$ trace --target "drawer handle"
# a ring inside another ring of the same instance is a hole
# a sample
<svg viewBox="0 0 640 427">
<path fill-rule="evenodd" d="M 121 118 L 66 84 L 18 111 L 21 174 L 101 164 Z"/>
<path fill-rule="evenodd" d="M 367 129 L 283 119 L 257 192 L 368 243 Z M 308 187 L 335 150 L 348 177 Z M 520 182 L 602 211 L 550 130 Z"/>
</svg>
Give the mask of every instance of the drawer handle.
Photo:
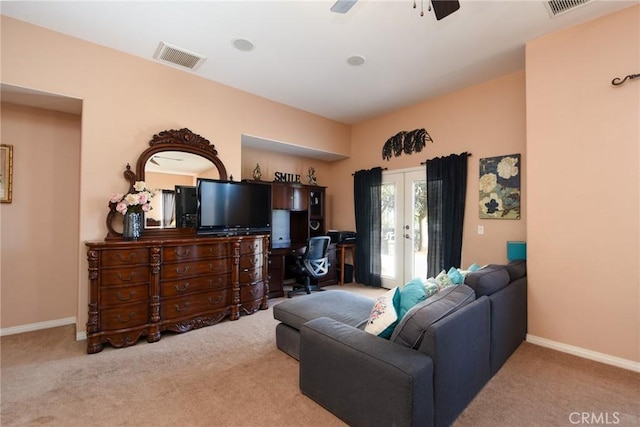
<svg viewBox="0 0 640 427">
<path fill-rule="evenodd" d="M 210 270 L 213 271 L 217 270 L 222 264 L 219 262 L 215 265 L 211 263 L 208 264 Z"/>
<path fill-rule="evenodd" d="M 184 286 L 181 289 L 177 283 L 174 287 L 175 288 L 177 292 L 182 292 L 186 291 L 190 284 L 188 283 L 190 282 L 185 282 Z"/>
<path fill-rule="evenodd" d="M 131 253 L 129 257 L 126 257 L 119 253 L 117 253 L 116 256 L 117 259 L 122 262 L 132 262 L 135 258 L 136 253 Z"/>
<path fill-rule="evenodd" d="M 179 274 L 183 274 L 187 273 L 188 270 L 189 272 L 190 267 L 191 266 L 187 265 L 182 269 L 178 268 L 175 268 L 176 273 Z"/>
<path fill-rule="evenodd" d="M 135 315 L 135 312 L 131 312 L 128 319 L 122 319 L 120 314 L 117 314 L 116 319 L 121 323 L 127 323 L 133 319 Z"/>
<path fill-rule="evenodd" d="M 189 255 L 190 253 L 190 249 L 188 248 L 181 252 L 180 251 L 181 248 L 176 248 L 174 251 L 175 255 L 179 257 L 184 257 Z"/>
<path fill-rule="evenodd" d="M 255 289 L 251 289 L 249 293 L 251 293 L 249 294 L 254 297 L 258 294 L 258 290 L 256 287 Z"/>
<path fill-rule="evenodd" d="M 125 277 L 122 276 L 121 273 L 117 273 L 117 276 L 119 280 L 125 282 L 133 280 L 135 277 L 135 272 L 130 272 L 129 276 Z"/>
<path fill-rule="evenodd" d="M 210 304 L 216 304 L 222 301 L 222 296 L 219 296 L 215 299 L 214 299 L 211 297 L 208 298 Z"/>
<path fill-rule="evenodd" d="M 208 280 L 209 284 L 209 287 L 219 287 L 222 283 L 222 278 L 218 278 L 216 283 L 211 279 Z"/>
<path fill-rule="evenodd" d="M 250 259 L 250 263 L 252 266 L 256 266 L 258 264 L 259 260 L 259 258 L 255 257 L 257 258 Z"/>
<path fill-rule="evenodd" d="M 209 246 L 208 249 L 210 254 L 216 254 L 220 253 L 220 247 L 218 246 Z"/>
<path fill-rule="evenodd" d="M 188 308 L 189 304 L 189 301 L 187 301 L 182 308 L 177 304 L 175 306 L 176 311 L 180 312 L 184 311 Z"/>
<path fill-rule="evenodd" d="M 128 301 L 132 299 L 135 296 L 136 292 L 137 291 L 134 290 L 130 291 L 128 299 L 121 296 L 120 292 L 117 293 L 117 299 L 120 301 Z"/>
</svg>

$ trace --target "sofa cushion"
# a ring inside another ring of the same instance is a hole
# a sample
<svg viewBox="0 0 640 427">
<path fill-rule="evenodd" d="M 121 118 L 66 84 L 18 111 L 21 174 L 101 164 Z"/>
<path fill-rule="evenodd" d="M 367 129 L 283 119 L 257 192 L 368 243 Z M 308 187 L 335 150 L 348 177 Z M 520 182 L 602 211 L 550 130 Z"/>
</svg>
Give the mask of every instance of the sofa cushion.
<svg viewBox="0 0 640 427">
<path fill-rule="evenodd" d="M 526 275 L 526 260 L 516 260 L 509 262 L 505 267 L 508 272 L 510 277 L 510 281 L 512 282 Z"/>
<path fill-rule="evenodd" d="M 391 335 L 400 317 L 400 304 L 401 296 L 399 288 L 395 287 L 381 295 L 376 299 L 371 310 L 369 318 L 365 326 L 364 330 L 369 333 L 388 339 Z"/>
<path fill-rule="evenodd" d="M 496 265 L 488 265 L 481 269 L 468 274 L 465 278 L 465 284 L 474 290 L 477 297 L 485 295 L 490 295 L 498 291 L 508 285 L 511 279 L 508 271 L 504 266 Z"/>
<path fill-rule="evenodd" d="M 408 311 L 396 327 L 390 339 L 404 346 L 417 349 L 421 342 L 427 329 L 434 323 L 464 306 L 475 299 L 475 294 L 473 290 L 465 285 L 459 285 L 457 286 L 449 286 L 424 301 L 419 303 Z"/>
<path fill-rule="evenodd" d="M 327 317 L 357 328 L 363 328 L 367 321 L 373 305 L 374 299 L 351 292 L 339 290 L 328 290 L 288 299 L 273 306 L 273 314 L 274 318 L 299 331 L 303 324 L 310 320 L 322 317 Z"/>
</svg>

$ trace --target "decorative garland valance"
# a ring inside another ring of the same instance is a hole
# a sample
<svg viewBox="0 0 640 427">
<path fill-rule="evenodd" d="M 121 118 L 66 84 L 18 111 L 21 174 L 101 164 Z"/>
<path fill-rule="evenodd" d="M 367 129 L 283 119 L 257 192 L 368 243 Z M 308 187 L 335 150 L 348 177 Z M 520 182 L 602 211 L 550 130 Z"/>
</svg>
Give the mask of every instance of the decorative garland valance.
<svg viewBox="0 0 640 427">
<path fill-rule="evenodd" d="M 387 140 L 382 149 L 382 156 L 384 160 L 390 160 L 392 154 L 396 157 L 400 156 L 403 152 L 406 154 L 410 154 L 414 152 L 420 152 L 425 146 L 427 141 L 434 142 L 424 128 L 411 131 L 401 131 Z"/>
</svg>

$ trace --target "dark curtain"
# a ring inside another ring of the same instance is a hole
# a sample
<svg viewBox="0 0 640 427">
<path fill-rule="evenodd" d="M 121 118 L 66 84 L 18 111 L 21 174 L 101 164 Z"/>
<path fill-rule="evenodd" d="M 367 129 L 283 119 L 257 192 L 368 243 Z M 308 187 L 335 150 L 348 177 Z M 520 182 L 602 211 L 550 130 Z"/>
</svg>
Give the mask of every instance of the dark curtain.
<svg viewBox="0 0 640 427">
<path fill-rule="evenodd" d="M 431 159 L 426 162 L 427 187 L 427 227 L 428 231 L 427 276 L 434 277 L 443 269 L 447 270 L 451 267 L 459 268 L 461 263 L 462 237 L 465 205 L 467 174 L 467 159 L 468 155 L 466 152 L 459 155 L 451 155 L 447 157 Z"/>
<path fill-rule="evenodd" d="M 355 280 L 360 283 L 375 287 L 381 287 L 381 199 L 382 167 L 369 170 L 362 170 L 354 173 L 354 199 L 356 230 L 357 235 L 354 268 Z"/>
</svg>

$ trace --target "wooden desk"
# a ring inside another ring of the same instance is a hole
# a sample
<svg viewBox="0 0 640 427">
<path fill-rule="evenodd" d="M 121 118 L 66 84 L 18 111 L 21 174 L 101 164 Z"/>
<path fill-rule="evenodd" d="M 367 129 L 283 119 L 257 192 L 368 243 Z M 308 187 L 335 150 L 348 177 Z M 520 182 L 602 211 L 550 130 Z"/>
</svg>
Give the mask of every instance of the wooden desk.
<svg viewBox="0 0 640 427">
<path fill-rule="evenodd" d="M 339 253 L 340 258 L 341 262 L 340 267 L 340 283 L 339 281 L 340 286 L 344 286 L 345 262 L 345 255 L 348 250 L 351 255 L 352 260 L 352 264 L 354 268 L 354 275 L 355 276 L 355 243 L 337 243 L 336 248 Z M 355 277 L 353 276 L 353 281 L 355 281 Z"/>
</svg>

